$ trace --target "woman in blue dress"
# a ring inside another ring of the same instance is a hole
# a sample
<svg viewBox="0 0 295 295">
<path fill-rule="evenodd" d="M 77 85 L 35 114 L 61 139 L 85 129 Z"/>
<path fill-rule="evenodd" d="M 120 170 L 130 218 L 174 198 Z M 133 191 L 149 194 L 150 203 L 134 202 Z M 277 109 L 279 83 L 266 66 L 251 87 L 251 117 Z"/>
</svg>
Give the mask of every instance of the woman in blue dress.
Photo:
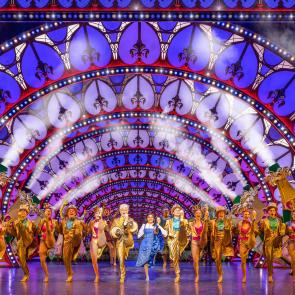
<svg viewBox="0 0 295 295">
<path fill-rule="evenodd" d="M 167 232 L 160 225 L 160 218 L 155 225 L 155 218 L 153 214 L 147 214 L 147 223 L 143 224 L 142 225 L 138 233 L 138 238 L 143 238 L 140 246 L 138 258 L 135 266 L 144 266 L 145 275 L 146 277 L 146 281 L 149 281 L 149 267 L 155 264 L 154 263 L 155 257 L 157 253 L 162 251 L 164 246 L 164 240 L 163 236 L 167 236 Z"/>
</svg>

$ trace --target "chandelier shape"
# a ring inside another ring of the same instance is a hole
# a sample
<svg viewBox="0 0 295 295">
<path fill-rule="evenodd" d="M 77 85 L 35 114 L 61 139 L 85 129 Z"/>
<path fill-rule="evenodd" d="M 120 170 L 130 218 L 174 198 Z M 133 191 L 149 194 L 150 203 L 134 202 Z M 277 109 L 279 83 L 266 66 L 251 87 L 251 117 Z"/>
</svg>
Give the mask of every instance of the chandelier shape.
<svg viewBox="0 0 295 295">
<path fill-rule="evenodd" d="M 132 58 L 135 57 L 137 57 L 137 61 L 141 61 L 143 56 L 144 57 L 147 58 L 150 52 L 149 49 L 147 49 L 145 44 L 143 43 L 141 35 L 141 22 L 138 22 L 138 32 L 137 41 L 133 46 L 131 50 L 130 48 L 130 54 Z"/>
</svg>

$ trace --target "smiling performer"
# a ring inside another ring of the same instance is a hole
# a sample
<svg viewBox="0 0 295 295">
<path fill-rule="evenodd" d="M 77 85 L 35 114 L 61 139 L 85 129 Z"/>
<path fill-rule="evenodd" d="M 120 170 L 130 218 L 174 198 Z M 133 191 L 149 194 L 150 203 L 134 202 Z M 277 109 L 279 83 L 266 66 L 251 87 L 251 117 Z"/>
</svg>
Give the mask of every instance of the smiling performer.
<svg viewBox="0 0 295 295">
<path fill-rule="evenodd" d="M 54 248 L 55 244 L 55 238 L 54 234 L 58 229 L 58 224 L 57 220 L 53 219 L 52 218 L 52 209 L 49 204 L 46 204 L 44 208 L 44 216 L 39 223 L 38 228 L 38 233 L 40 236 L 39 252 L 40 260 L 41 265 L 45 275 L 43 282 L 48 282 L 48 270 L 46 262 L 46 259 L 48 255 L 48 251 L 53 248 Z"/>
<path fill-rule="evenodd" d="M 165 229 L 167 232 L 167 241 L 169 249 L 169 256 L 173 264 L 174 269 L 175 273 L 175 278 L 174 282 L 177 283 L 180 281 L 180 272 L 179 261 L 182 254 L 188 244 L 189 240 L 188 241 L 189 230 L 188 221 L 182 217 L 182 209 L 179 204 L 174 204 L 171 210 L 171 213 L 173 217 L 166 222 Z"/>
<path fill-rule="evenodd" d="M 250 250 L 255 247 L 256 241 L 256 235 L 257 235 L 259 231 L 258 226 L 256 222 L 256 212 L 252 210 L 252 219 L 251 216 L 251 209 L 247 208 L 243 208 L 242 212 L 243 216 L 242 220 L 238 223 L 237 227 L 239 236 L 239 249 L 241 260 L 241 266 L 243 274 L 243 278 L 241 282 L 246 283 L 246 264 L 249 253 Z"/>
<path fill-rule="evenodd" d="M 120 217 L 114 219 L 112 223 L 110 232 L 112 237 L 116 240 L 116 248 L 120 266 L 120 284 L 125 282 L 126 273 L 125 260 L 127 259 L 129 252 L 134 246 L 133 234 L 138 230 L 138 225 L 133 219 L 129 217 L 129 205 L 125 204 L 121 204 L 119 208 L 120 213 Z"/>
<path fill-rule="evenodd" d="M 208 208 L 205 208 L 205 211 L 203 219 L 202 216 L 202 211 L 201 207 L 197 206 L 193 206 L 192 210 L 194 214 L 194 220 L 189 223 L 191 236 L 191 250 L 193 259 L 195 274 L 195 283 L 198 283 L 199 279 L 199 261 L 201 252 L 206 245 L 208 240 L 207 238 L 208 232 L 209 215 Z"/>
<path fill-rule="evenodd" d="M 103 212 L 103 208 L 101 207 L 96 206 L 94 209 L 94 219 L 90 221 L 88 230 L 91 234 L 90 251 L 92 262 L 93 267 L 95 274 L 95 278 L 94 282 L 97 283 L 99 282 L 99 272 L 98 263 L 97 261 L 101 256 L 106 245 L 106 239 L 105 230 L 107 226 L 107 222 L 102 218 Z"/>
<path fill-rule="evenodd" d="M 59 226 L 59 230 L 63 237 L 63 259 L 65 266 L 67 274 L 67 278 L 66 282 L 72 282 L 73 279 L 72 262 L 77 258 L 82 240 L 83 235 L 87 230 L 85 223 L 77 217 L 78 210 L 76 206 L 72 205 L 67 206 L 63 216 L 63 210 L 67 203 L 64 203 L 60 210 L 60 214 L 63 218 L 61 223 Z"/>
<path fill-rule="evenodd" d="M 30 256 L 36 249 L 36 244 L 34 239 L 36 232 L 36 225 L 30 220 L 28 218 L 30 211 L 29 205 L 25 204 L 21 204 L 18 210 L 18 218 L 10 224 L 10 226 L 8 229 L 8 233 L 17 238 L 17 252 L 19 259 L 20 264 L 22 269 L 24 273 L 24 277 L 22 278 L 21 282 L 27 282 L 29 278 L 30 272 L 29 274 L 29 269 L 27 265 L 27 260 Z"/>
<path fill-rule="evenodd" d="M 167 236 L 167 232 L 160 226 L 160 217 L 155 224 L 155 218 L 153 213 L 148 214 L 146 219 L 148 223 L 142 224 L 142 225 L 138 233 L 138 237 L 139 239 L 143 237 L 143 239 L 140 245 L 139 253 L 137 259 L 136 266 L 144 266 L 144 269 L 146 277 L 146 281 L 149 281 L 149 267 L 153 266 L 156 254 L 162 250 L 164 246 L 164 241 L 163 237 Z"/>
<path fill-rule="evenodd" d="M 285 234 L 286 225 L 282 223 L 281 219 L 277 217 L 277 205 L 274 203 L 269 203 L 266 209 L 267 209 L 268 217 L 262 220 L 260 224 L 260 230 L 263 234 L 264 238 L 263 239 L 263 252 L 266 259 L 268 271 L 268 280 L 270 283 L 273 282 L 273 263 L 274 259 L 282 257 L 282 238 Z"/>
<path fill-rule="evenodd" d="M 223 206 L 219 206 L 215 208 L 216 215 L 216 219 L 210 221 L 210 227 L 211 245 L 212 257 L 215 261 L 216 266 L 218 274 L 218 283 L 221 283 L 223 281 L 222 260 L 222 255 L 229 257 L 230 256 L 234 256 L 234 250 L 232 246 L 232 223 L 230 218 L 226 218 L 225 214 L 226 210 Z"/>
</svg>

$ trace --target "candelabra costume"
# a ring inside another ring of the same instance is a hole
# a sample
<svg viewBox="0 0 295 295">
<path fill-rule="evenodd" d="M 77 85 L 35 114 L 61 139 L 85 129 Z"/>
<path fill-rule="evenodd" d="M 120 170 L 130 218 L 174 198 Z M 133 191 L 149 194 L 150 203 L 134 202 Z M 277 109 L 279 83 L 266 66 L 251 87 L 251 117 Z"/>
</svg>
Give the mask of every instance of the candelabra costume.
<svg viewBox="0 0 295 295">
<path fill-rule="evenodd" d="M 271 282 L 273 281 L 273 263 L 274 259 L 282 257 L 282 238 L 285 234 L 285 226 L 280 219 L 276 217 L 277 211 L 277 205 L 274 203 L 270 203 L 267 207 L 268 217 L 262 220 L 260 224 L 260 230 L 264 237 L 263 244 L 263 252 L 266 259 L 268 271 L 268 281 Z"/>
<path fill-rule="evenodd" d="M 189 222 L 189 231 L 191 235 L 191 250 L 193 259 L 195 275 L 195 283 L 198 283 L 199 279 L 199 264 L 200 254 L 203 249 L 206 245 L 207 244 L 208 226 L 209 219 L 208 210 L 205 211 L 205 215 L 203 220 L 201 219 L 202 215 L 202 212 L 200 207 L 196 206 L 193 208 L 193 212 L 195 217 L 193 221 Z"/>
<path fill-rule="evenodd" d="M 248 256 L 250 250 L 255 247 L 256 241 L 256 234 L 257 236 L 259 230 L 256 221 L 255 222 L 256 217 L 256 213 L 254 210 L 252 213 L 252 219 L 251 221 L 250 214 L 250 210 L 246 208 L 244 208 L 243 213 L 243 219 L 239 222 L 237 226 L 239 238 L 239 249 L 241 260 L 241 264 L 243 275 L 242 283 L 246 283 L 246 264 Z"/>
<path fill-rule="evenodd" d="M 129 254 L 130 248 L 131 250 L 134 246 L 133 233 L 137 232 L 138 227 L 137 223 L 133 219 L 128 216 L 129 208 L 128 204 L 122 204 L 119 209 L 120 213 L 120 217 L 113 220 L 111 227 L 111 235 L 116 241 L 116 248 L 120 266 L 120 283 L 124 283 L 126 275 L 126 271 L 125 262 Z"/>
<path fill-rule="evenodd" d="M 146 280 L 149 281 L 148 271 L 148 267 L 154 265 L 155 256 L 159 252 L 163 250 L 164 244 L 164 240 L 163 236 L 167 236 L 167 232 L 158 224 L 154 225 L 154 217 L 152 213 L 147 216 L 147 223 L 142 225 L 138 233 L 138 237 L 139 239 L 143 237 L 140 247 L 137 261 L 135 266 L 144 266 L 146 274 Z"/>
<path fill-rule="evenodd" d="M 216 267 L 218 274 L 218 283 L 221 283 L 223 281 L 222 260 L 222 255 L 229 257 L 230 256 L 234 256 L 234 250 L 232 246 L 232 224 L 231 219 L 225 217 L 226 208 L 219 206 L 215 208 L 216 212 L 216 219 L 210 221 L 210 235 L 211 245 L 212 257 L 215 261 Z"/>
<path fill-rule="evenodd" d="M 98 283 L 99 281 L 99 272 L 97 260 L 100 258 L 106 245 L 106 241 L 105 230 L 107 225 L 106 221 L 102 219 L 103 209 L 104 208 L 95 207 L 94 211 L 95 219 L 89 222 L 89 230 L 91 234 L 90 251 L 92 262 L 93 267 L 95 274 L 95 278 L 94 282 Z"/>
<path fill-rule="evenodd" d="M 27 265 L 27 260 L 36 249 L 36 245 L 34 237 L 37 229 L 35 225 L 32 221 L 28 219 L 28 215 L 30 210 L 28 205 L 22 204 L 18 211 L 18 218 L 10 224 L 9 228 L 8 233 L 17 238 L 17 251 L 20 265 L 24 273 L 24 276 L 21 281 L 26 282 L 29 278 L 30 272 L 29 274 L 29 269 Z"/>
<path fill-rule="evenodd" d="M 44 282 L 48 282 L 48 270 L 46 262 L 46 258 L 48 255 L 49 250 L 54 248 L 55 244 L 55 238 L 54 234 L 58 229 L 58 224 L 57 220 L 52 219 L 52 208 L 47 205 L 45 208 L 44 212 L 44 216 L 39 223 L 38 228 L 38 233 L 40 236 L 39 252 L 40 260 L 41 265 L 45 275 L 44 280 Z"/>
<path fill-rule="evenodd" d="M 188 230 L 188 221 L 181 217 L 181 212 L 182 208 L 177 204 L 172 207 L 171 214 L 174 216 L 166 222 L 165 229 L 167 232 L 167 241 L 169 249 L 169 256 L 171 261 L 172 261 L 175 273 L 175 283 L 178 283 L 180 279 L 180 272 L 179 261 L 181 256 L 189 241 L 188 238 L 189 231 Z"/>
<path fill-rule="evenodd" d="M 65 214 L 60 226 L 59 232 L 63 235 L 63 259 L 65 266 L 67 274 L 67 278 L 66 282 L 72 282 L 73 276 L 72 266 L 72 262 L 77 258 L 82 240 L 83 234 L 86 229 L 86 227 L 83 221 L 77 218 L 77 210 L 76 206 L 71 205 L 66 208 Z M 61 216 L 63 216 L 62 211 L 63 213 L 64 204 L 61 209 Z"/>
</svg>

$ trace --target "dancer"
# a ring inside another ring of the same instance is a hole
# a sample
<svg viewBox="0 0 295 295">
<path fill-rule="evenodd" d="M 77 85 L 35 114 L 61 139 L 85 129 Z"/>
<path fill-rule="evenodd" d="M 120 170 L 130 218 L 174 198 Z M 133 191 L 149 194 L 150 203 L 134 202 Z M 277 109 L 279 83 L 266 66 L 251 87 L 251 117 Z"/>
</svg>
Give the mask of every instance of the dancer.
<svg viewBox="0 0 295 295">
<path fill-rule="evenodd" d="M 285 234 L 285 230 L 286 226 L 282 223 L 281 219 L 277 217 L 277 205 L 274 203 L 270 203 L 267 207 L 268 217 L 262 220 L 260 224 L 260 230 L 263 234 L 263 252 L 266 259 L 268 271 L 268 280 L 271 284 L 273 281 L 273 263 L 274 259 L 282 257 L 282 238 Z"/>
<path fill-rule="evenodd" d="M 239 238 L 239 249 L 241 260 L 241 264 L 243 276 L 242 281 L 244 283 L 246 283 L 246 264 L 248 256 L 250 250 L 255 247 L 256 241 L 256 234 L 257 236 L 259 230 L 256 221 L 256 211 L 252 211 L 252 219 L 251 216 L 251 210 L 248 208 L 243 208 L 243 219 L 239 222 L 237 226 Z"/>
<path fill-rule="evenodd" d="M 95 278 L 94 282 L 97 283 L 99 282 L 99 272 L 98 263 L 97 261 L 101 256 L 106 245 L 106 241 L 105 230 L 107 226 L 107 224 L 105 220 L 103 220 L 102 216 L 103 212 L 103 208 L 96 206 L 94 209 L 94 220 L 90 221 L 89 226 L 89 230 L 91 233 L 90 251 L 92 262 L 93 267 L 95 274 Z"/>
<path fill-rule="evenodd" d="M 204 217 L 202 220 L 202 211 L 200 207 L 195 205 L 192 209 L 194 214 L 194 220 L 190 222 L 189 222 L 191 237 L 191 250 L 194 264 L 195 278 L 195 283 L 199 283 L 199 261 L 201 252 L 206 245 L 208 240 L 207 237 L 208 233 L 208 229 L 209 215 L 208 209 L 205 209 Z"/>
<path fill-rule="evenodd" d="M 18 216 L 16 220 L 11 222 L 8 229 L 8 233 L 17 238 L 17 252 L 19 259 L 20 265 L 24 273 L 24 277 L 21 280 L 21 282 L 27 282 L 29 278 L 30 274 L 29 269 L 27 264 L 27 260 L 36 249 L 36 242 L 34 238 L 37 230 L 36 225 L 32 221 L 28 219 L 28 217 L 30 210 L 28 204 L 21 204 L 18 210 Z"/>
<path fill-rule="evenodd" d="M 120 266 L 120 283 L 125 283 L 126 273 L 125 260 L 127 259 L 129 252 L 134 246 L 133 234 L 138 230 L 138 225 L 133 219 L 129 217 L 129 205 L 125 204 L 121 204 L 119 208 L 120 213 L 120 217 L 113 220 L 111 228 L 111 235 L 116 241 L 116 248 Z"/>
<path fill-rule="evenodd" d="M 167 238 L 165 236 L 164 241 L 164 247 L 161 253 L 162 254 L 163 264 L 163 269 L 166 270 L 167 266 L 168 257 L 169 253 L 169 250 L 167 242 Z M 167 220 L 171 219 L 170 218 L 169 210 L 168 208 L 164 208 L 162 212 L 162 216 L 160 218 L 160 226 L 164 228 L 166 224 Z"/>
<path fill-rule="evenodd" d="M 53 219 L 52 218 L 52 208 L 48 205 L 50 204 L 46 204 L 44 210 L 44 218 L 42 218 L 38 225 L 38 233 L 40 236 L 39 253 L 41 266 L 45 274 L 43 282 L 48 282 L 48 270 L 46 262 L 46 259 L 48 255 L 49 250 L 54 248 L 55 244 L 55 233 L 58 229 L 58 224 L 57 220 Z"/>
<path fill-rule="evenodd" d="M 155 216 L 151 213 L 147 215 L 147 223 L 143 224 L 142 225 L 138 233 L 138 237 L 139 239 L 143 237 L 143 239 L 140 246 L 138 258 L 135 266 L 144 266 L 145 275 L 146 277 L 146 281 L 149 281 L 149 267 L 153 266 L 156 254 L 162 250 L 164 246 L 164 241 L 163 237 L 167 236 L 167 232 L 162 228 L 160 224 L 160 219 L 156 225 L 155 222 Z"/>
<path fill-rule="evenodd" d="M 291 219 L 290 221 L 286 223 L 286 234 L 287 234 L 289 238 L 288 243 L 288 251 L 291 258 L 291 266 L 293 278 L 293 282 L 295 282 L 295 211 L 294 209 L 291 213 Z"/>
<path fill-rule="evenodd" d="M 167 241 L 169 249 L 169 256 L 171 261 L 172 261 L 175 273 L 175 278 L 174 282 L 177 283 L 180 281 L 180 272 L 179 261 L 181 256 L 189 241 L 187 237 L 189 233 L 188 230 L 188 221 L 181 217 L 181 212 L 182 208 L 176 203 L 171 209 L 171 213 L 174 217 L 166 221 L 165 229 L 167 232 Z"/>
<path fill-rule="evenodd" d="M 67 204 L 63 204 L 60 210 L 60 214 L 62 218 L 62 221 L 59 227 L 60 232 L 63 236 L 63 259 L 65 266 L 67 274 L 67 278 L 66 282 L 72 282 L 73 279 L 72 262 L 77 258 L 82 240 L 83 235 L 86 231 L 86 227 L 85 223 L 77 218 L 78 209 L 73 205 L 67 206 L 64 216 L 63 214 L 63 210 L 66 205 Z"/>
<path fill-rule="evenodd" d="M 3 215 L 2 218 L 0 220 L 0 259 L 2 259 L 6 251 L 6 246 L 5 235 L 7 232 L 7 226 L 3 220 Z"/>
<path fill-rule="evenodd" d="M 229 257 L 230 256 L 234 256 L 234 250 L 232 246 L 232 223 L 230 218 L 226 218 L 225 214 L 226 210 L 223 206 L 219 206 L 215 208 L 216 215 L 216 219 L 210 221 L 210 235 L 211 245 L 212 257 L 215 261 L 216 266 L 218 274 L 218 283 L 221 283 L 223 281 L 222 260 L 222 255 Z"/>
</svg>

